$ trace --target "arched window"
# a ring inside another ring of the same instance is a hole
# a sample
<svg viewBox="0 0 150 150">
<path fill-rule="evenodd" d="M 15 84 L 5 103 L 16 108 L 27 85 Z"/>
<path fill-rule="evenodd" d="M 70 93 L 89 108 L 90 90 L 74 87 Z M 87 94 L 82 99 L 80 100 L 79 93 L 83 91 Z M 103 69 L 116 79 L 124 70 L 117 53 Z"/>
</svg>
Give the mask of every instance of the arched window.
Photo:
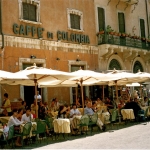
<svg viewBox="0 0 150 150">
<path fill-rule="evenodd" d="M 117 70 L 121 70 L 122 69 L 120 64 L 116 59 L 112 59 L 110 62 L 109 66 L 109 70 L 113 70 L 115 68 Z"/>
<path fill-rule="evenodd" d="M 133 71 L 133 73 L 137 73 L 139 69 L 142 73 L 143 72 L 143 68 L 142 64 L 138 61 L 137 60 L 134 64 Z"/>
</svg>

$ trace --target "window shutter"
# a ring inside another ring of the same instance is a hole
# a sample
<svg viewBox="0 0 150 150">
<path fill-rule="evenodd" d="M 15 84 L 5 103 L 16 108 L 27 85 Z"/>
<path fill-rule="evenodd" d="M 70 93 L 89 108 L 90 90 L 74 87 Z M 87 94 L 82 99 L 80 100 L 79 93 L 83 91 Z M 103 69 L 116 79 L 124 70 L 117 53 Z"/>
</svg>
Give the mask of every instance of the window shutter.
<svg viewBox="0 0 150 150">
<path fill-rule="evenodd" d="M 145 23 L 144 19 L 140 19 L 140 27 L 141 33 L 141 37 L 145 37 Z"/>
<path fill-rule="evenodd" d="M 79 15 L 71 14 L 70 15 L 70 19 L 71 27 L 72 29 L 76 29 L 80 30 L 80 16 Z"/>
<path fill-rule="evenodd" d="M 74 30 L 75 26 L 74 15 L 72 14 L 70 14 L 70 18 L 71 28 L 73 28 Z"/>
<path fill-rule="evenodd" d="M 29 18 L 28 3 L 27 5 L 27 3 L 23 3 L 23 19 L 28 20 Z"/>
<path fill-rule="evenodd" d="M 99 32 L 102 28 L 102 30 L 105 30 L 105 13 L 103 8 L 98 7 L 98 18 L 99 28 Z"/>
<path fill-rule="evenodd" d="M 34 21 L 36 21 L 36 5 L 29 4 L 29 20 Z"/>
<path fill-rule="evenodd" d="M 80 16 L 78 15 L 74 15 L 75 25 L 75 29 L 79 29 L 80 31 Z"/>
<path fill-rule="evenodd" d="M 119 32 L 124 33 L 125 33 L 125 20 L 124 13 L 118 13 L 118 17 L 119 25 Z"/>
</svg>

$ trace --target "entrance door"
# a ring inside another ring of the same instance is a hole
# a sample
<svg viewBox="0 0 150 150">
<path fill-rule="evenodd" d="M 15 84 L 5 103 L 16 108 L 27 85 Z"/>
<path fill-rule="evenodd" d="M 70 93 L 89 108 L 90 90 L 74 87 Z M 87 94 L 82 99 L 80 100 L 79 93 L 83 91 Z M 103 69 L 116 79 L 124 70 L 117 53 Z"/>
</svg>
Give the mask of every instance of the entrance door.
<svg viewBox="0 0 150 150">
<path fill-rule="evenodd" d="M 35 88 L 34 86 L 24 86 L 24 100 L 26 101 L 27 105 L 28 106 L 29 106 L 34 102 Z M 27 69 L 26 68 L 31 66 L 34 64 L 23 64 L 23 69 Z M 41 96 L 41 88 L 37 88 L 37 89 L 39 92 Z M 42 67 L 42 64 L 37 64 L 38 67 Z"/>
<path fill-rule="evenodd" d="M 72 65 L 71 66 L 71 72 L 72 72 L 76 71 L 80 69 L 80 66 L 84 71 L 84 66 Z M 72 87 L 72 91 L 73 103 L 77 102 L 76 101 L 76 87 Z M 80 104 L 82 104 L 81 93 L 81 87 L 79 86 L 78 85 L 77 90 L 78 96 L 80 100 Z M 85 99 L 85 87 L 83 87 L 83 93 Z"/>
</svg>

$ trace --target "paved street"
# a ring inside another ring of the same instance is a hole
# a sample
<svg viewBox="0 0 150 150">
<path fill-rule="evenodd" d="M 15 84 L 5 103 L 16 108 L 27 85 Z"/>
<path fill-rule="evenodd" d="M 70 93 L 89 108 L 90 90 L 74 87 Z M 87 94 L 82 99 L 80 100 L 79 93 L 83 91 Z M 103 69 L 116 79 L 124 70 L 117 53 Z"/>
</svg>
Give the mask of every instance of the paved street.
<svg viewBox="0 0 150 150">
<path fill-rule="evenodd" d="M 115 132 L 106 132 L 99 134 L 95 134 L 95 135 L 82 138 L 80 138 L 73 140 L 57 143 L 52 144 L 45 146 L 37 148 L 38 149 L 150 149 L 150 123 L 149 123 L 146 125 L 142 124 L 136 125 L 122 129 L 114 131 Z"/>
</svg>

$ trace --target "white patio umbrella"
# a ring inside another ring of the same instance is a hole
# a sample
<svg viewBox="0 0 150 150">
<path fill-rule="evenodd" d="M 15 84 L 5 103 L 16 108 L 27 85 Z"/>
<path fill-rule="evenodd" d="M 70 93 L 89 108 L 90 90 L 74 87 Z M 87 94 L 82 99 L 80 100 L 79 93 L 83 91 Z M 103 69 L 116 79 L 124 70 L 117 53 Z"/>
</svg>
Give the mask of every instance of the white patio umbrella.
<svg viewBox="0 0 150 150">
<path fill-rule="evenodd" d="M 37 85 L 43 82 L 49 82 L 49 84 L 54 84 L 56 81 L 56 83 L 60 82 L 60 83 L 64 80 L 75 77 L 66 72 L 54 70 L 41 67 L 37 67 L 35 63 L 34 66 L 28 67 L 26 69 L 15 73 L 10 77 L 2 81 L 2 83 L 13 85 L 20 85 L 35 86 L 35 95 L 37 95 L 37 89 Z M 36 114 L 38 117 L 38 112 L 36 108 Z M 37 96 L 36 97 L 36 107 L 37 105 Z"/>
<path fill-rule="evenodd" d="M 72 75 L 77 77 L 70 79 L 71 80 L 77 82 L 79 85 L 80 83 L 81 89 L 82 105 L 83 109 L 84 107 L 84 101 L 83 90 L 83 86 L 89 85 L 93 85 L 97 83 L 98 82 L 100 82 L 103 78 L 103 81 L 106 77 L 106 74 L 102 73 L 95 72 L 90 70 L 81 70 L 80 68 L 80 70 L 73 72 L 69 73 Z"/>
<path fill-rule="evenodd" d="M 138 83 L 133 83 L 131 84 L 126 84 L 127 87 L 137 87 L 144 86 Z"/>
</svg>

